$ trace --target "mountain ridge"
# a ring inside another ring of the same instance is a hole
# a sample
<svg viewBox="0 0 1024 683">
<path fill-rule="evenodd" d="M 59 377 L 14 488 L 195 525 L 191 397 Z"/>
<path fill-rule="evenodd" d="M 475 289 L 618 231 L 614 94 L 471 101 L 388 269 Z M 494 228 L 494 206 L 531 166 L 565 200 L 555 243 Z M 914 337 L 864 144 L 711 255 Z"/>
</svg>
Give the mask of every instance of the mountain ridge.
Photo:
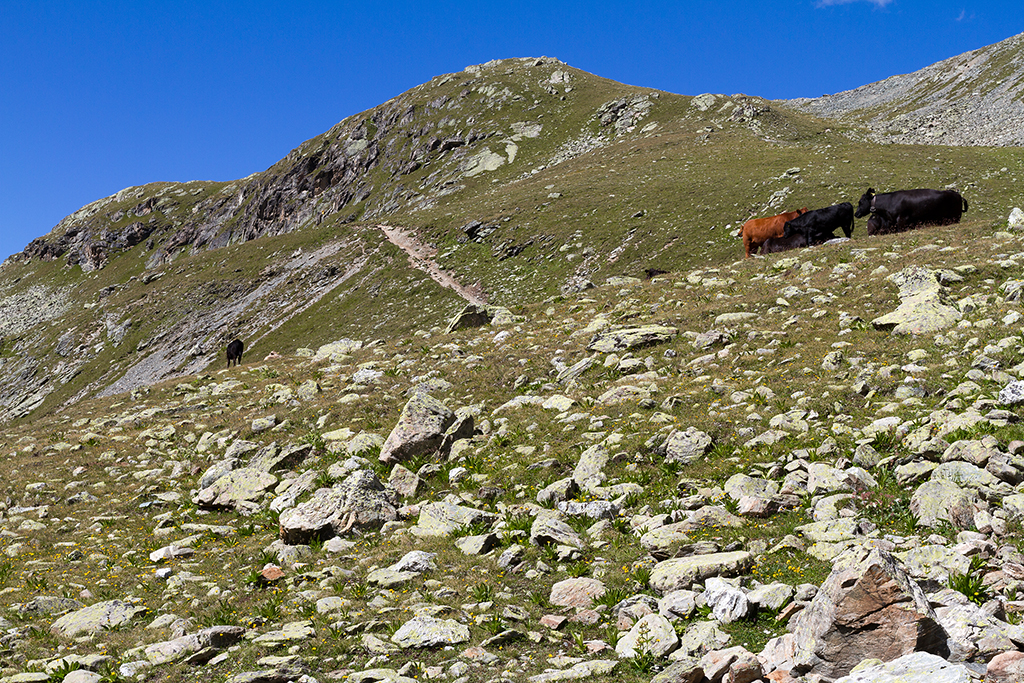
<svg viewBox="0 0 1024 683">
<path fill-rule="evenodd" d="M 870 139 L 883 143 L 957 145 L 1018 146 L 1024 144 L 1024 34 L 1018 34 L 998 43 L 946 59 L 909 74 L 895 75 L 877 83 L 867 84 L 852 90 L 816 98 L 800 98 L 787 101 L 799 109 L 825 117 L 863 123 L 871 130 Z"/>
</svg>

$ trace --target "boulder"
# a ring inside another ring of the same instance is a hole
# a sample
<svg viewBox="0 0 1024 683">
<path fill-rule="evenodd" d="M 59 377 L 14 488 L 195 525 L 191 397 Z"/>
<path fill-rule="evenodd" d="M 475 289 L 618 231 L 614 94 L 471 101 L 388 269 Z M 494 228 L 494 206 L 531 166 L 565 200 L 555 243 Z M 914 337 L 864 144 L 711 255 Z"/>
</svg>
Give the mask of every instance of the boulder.
<svg viewBox="0 0 1024 683">
<path fill-rule="evenodd" d="M 911 334 L 915 335 L 932 334 L 953 325 L 962 318 L 962 313 L 939 280 L 938 273 L 916 266 L 912 266 L 885 278 L 899 287 L 900 304 L 896 311 L 872 320 L 872 324 L 876 329 L 890 331 L 894 334 Z"/>
<path fill-rule="evenodd" d="M 657 325 L 645 325 L 645 326 L 621 328 L 616 330 L 600 332 L 594 336 L 588 345 L 588 350 L 605 353 L 609 353 L 648 346 L 666 342 L 672 339 L 678 332 L 676 328 Z"/>
<path fill-rule="evenodd" d="M 317 490 L 311 499 L 282 513 L 279 518 L 281 538 L 286 544 L 293 545 L 305 544 L 314 537 L 327 538 L 347 533 L 354 528 L 377 529 L 385 523 L 397 519 L 397 502 L 393 492 L 387 489 L 371 470 L 357 470 L 340 483 L 331 488 Z"/>
<path fill-rule="evenodd" d="M 665 461 L 683 464 L 689 464 L 706 455 L 711 448 L 713 441 L 711 436 L 691 426 L 682 431 L 674 430 L 669 436 L 665 444 Z"/>
<path fill-rule="evenodd" d="M 927 652 L 915 652 L 884 663 L 865 662 L 857 667 L 848 675 L 838 679 L 835 683 L 970 683 L 975 680 L 966 666 L 949 663 L 941 657 Z M 992 678 L 987 678 L 988 683 L 995 683 Z"/>
<path fill-rule="evenodd" d="M 277 484 L 279 478 L 267 472 L 246 467 L 230 471 L 216 479 L 212 485 L 199 491 L 193 500 L 198 506 L 205 508 L 230 508 L 237 509 L 244 508 L 246 503 L 255 503 L 261 500 L 267 491 Z"/>
<path fill-rule="evenodd" d="M 631 658 L 640 654 L 649 654 L 660 658 L 666 656 L 679 647 L 679 638 L 669 620 L 660 614 L 647 614 L 637 621 L 627 633 L 619 638 L 615 648 L 620 657 Z"/>
<path fill-rule="evenodd" d="M 399 463 L 425 453 L 432 453 L 440 448 L 446 431 L 455 421 L 455 414 L 438 400 L 426 394 L 414 394 L 404 407 L 398 422 L 385 441 L 381 449 L 379 461 L 390 464 Z"/>
<path fill-rule="evenodd" d="M 420 537 L 447 536 L 459 528 L 482 522 L 491 524 L 498 519 L 495 514 L 445 501 L 426 503 L 420 509 L 417 525 L 411 530 L 413 534 Z"/>
<path fill-rule="evenodd" d="M 973 527 L 974 514 L 978 504 L 977 494 L 972 490 L 961 486 L 947 479 L 932 479 L 919 486 L 912 495 L 910 505 L 910 512 L 917 516 L 919 524 L 926 527 L 935 527 L 945 520 L 959 529 L 969 529 Z"/>
<path fill-rule="evenodd" d="M 832 571 L 808 606 L 791 619 L 790 628 L 793 641 L 793 672 L 800 674 L 810 673 L 833 678 L 849 674 L 852 668 L 865 659 L 872 658 L 888 661 L 916 652 L 928 652 L 944 657 L 948 655 L 947 636 L 921 587 L 910 578 L 897 559 L 886 550 L 857 547 L 840 556 L 835 563 Z"/>
<path fill-rule="evenodd" d="M 97 603 L 67 614 L 58 619 L 51 625 L 50 630 L 55 634 L 72 637 L 82 634 L 93 634 L 128 624 L 137 616 L 144 614 L 149 610 L 144 606 L 127 603 L 120 600 L 112 600 Z"/>
<path fill-rule="evenodd" d="M 677 590 L 690 588 L 696 583 L 700 583 L 713 576 L 731 576 L 744 573 L 753 567 L 753 556 L 745 550 L 725 553 L 717 553 L 680 558 L 673 558 L 658 563 L 652 570 L 649 582 L 651 588 L 663 595 Z"/>
<path fill-rule="evenodd" d="M 594 600 L 604 595 L 606 591 L 604 583 L 597 579 L 582 577 L 567 579 L 553 584 L 548 601 L 553 605 L 565 607 L 573 607 L 579 609 L 586 609 L 593 606 Z"/>
<path fill-rule="evenodd" d="M 468 641 L 470 637 L 469 626 L 454 620 L 443 620 L 427 616 L 417 616 L 404 623 L 391 637 L 391 641 L 403 649 L 436 647 L 453 645 Z"/>
</svg>

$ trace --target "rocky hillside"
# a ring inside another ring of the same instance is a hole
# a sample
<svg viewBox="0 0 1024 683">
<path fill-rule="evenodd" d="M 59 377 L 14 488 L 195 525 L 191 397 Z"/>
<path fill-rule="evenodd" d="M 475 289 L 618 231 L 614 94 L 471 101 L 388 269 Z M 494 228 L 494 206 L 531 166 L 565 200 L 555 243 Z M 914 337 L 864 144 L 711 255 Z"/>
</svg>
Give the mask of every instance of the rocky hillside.
<svg viewBox="0 0 1024 683">
<path fill-rule="evenodd" d="M 230 183 L 158 183 L 127 189 L 77 211 L 0 267 L 0 423 L 63 409 L 84 398 L 132 391 L 166 378 L 189 375 L 221 362 L 225 342 L 240 336 L 254 353 L 289 352 L 342 338 L 381 341 L 442 325 L 465 301 L 514 309 L 546 298 L 578 293 L 613 276 L 636 277 L 734 261 L 742 251 L 734 230 L 750 216 L 856 200 L 867 187 L 958 187 L 970 201 L 970 219 L 1001 221 L 1015 200 L 1024 164 L 1017 148 L 955 148 L 939 156 L 928 147 L 865 144 L 860 128 L 848 128 L 753 97 L 710 95 L 686 97 L 613 83 L 549 59 L 500 60 L 435 78 L 304 143 L 269 170 Z"/>
<path fill-rule="evenodd" d="M 242 365 L 79 404 L 3 431 L 0 674 L 4 683 L 155 681 L 567 681 L 867 681 L 1018 681 L 1024 671 L 1024 532 L 1024 429 L 1019 421 L 1024 365 L 1021 300 L 1024 229 L 974 223 L 834 244 L 652 278 L 614 278 L 585 293 L 480 316 L 470 309 L 445 328 L 419 329 L 401 338 L 337 342 L 266 358 L 250 355 Z"/>
<path fill-rule="evenodd" d="M 871 130 L 870 139 L 883 143 L 941 145 L 1020 146 L 1024 143 L 1024 33 L 995 44 L 942 61 L 910 74 L 898 75 L 848 91 L 818 98 L 793 100 L 790 104 L 819 116 L 864 124 Z"/>
</svg>

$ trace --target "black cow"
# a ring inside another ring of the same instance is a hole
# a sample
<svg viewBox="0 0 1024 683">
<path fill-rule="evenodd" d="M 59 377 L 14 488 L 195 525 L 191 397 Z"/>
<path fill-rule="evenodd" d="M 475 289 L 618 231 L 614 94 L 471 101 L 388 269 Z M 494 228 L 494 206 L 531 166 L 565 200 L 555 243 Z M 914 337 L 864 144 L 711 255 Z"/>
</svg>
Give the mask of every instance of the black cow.
<svg viewBox="0 0 1024 683">
<path fill-rule="evenodd" d="M 803 233 L 797 232 L 788 237 L 768 238 L 761 246 L 761 254 L 775 253 L 809 246 L 806 237 Z"/>
<path fill-rule="evenodd" d="M 228 367 L 230 368 L 233 361 L 237 366 L 240 362 L 244 348 L 244 344 L 240 339 L 235 339 L 226 345 L 226 352 Z"/>
<path fill-rule="evenodd" d="M 787 222 L 784 227 L 783 237 L 787 238 L 795 234 L 804 235 L 807 245 L 820 244 L 834 238 L 834 233 L 837 228 L 841 228 L 847 238 L 851 237 L 854 225 L 854 213 L 852 204 L 847 202 L 810 211 Z"/>
<path fill-rule="evenodd" d="M 886 214 L 882 213 L 874 213 L 869 217 L 867 224 L 867 235 L 886 234 L 893 232 L 893 227 Z"/>
<path fill-rule="evenodd" d="M 942 225 L 960 222 L 962 215 L 968 208 L 968 203 L 957 191 L 949 190 L 917 189 L 878 194 L 871 187 L 861 196 L 855 216 L 859 218 L 871 213 L 882 218 L 875 228 L 879 232 L 901 232 L 917 226 L 930 224 Z"/>
</svg>

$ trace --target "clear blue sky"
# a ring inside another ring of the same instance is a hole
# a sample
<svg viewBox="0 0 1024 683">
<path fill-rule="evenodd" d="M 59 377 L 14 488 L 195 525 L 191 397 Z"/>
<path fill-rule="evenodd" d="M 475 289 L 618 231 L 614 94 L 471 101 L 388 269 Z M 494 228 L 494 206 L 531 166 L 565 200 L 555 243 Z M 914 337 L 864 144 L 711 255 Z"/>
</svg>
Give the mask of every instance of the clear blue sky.
<svg viewBox="0 0 1024 683">
<path fill-rule="evenodd" d="M 86 0 L 58 2 L 0 0 L 0 259 L 19 250 L 79 207 L 129 186 L 158 181 L 231 180 L 264 170 L 301 142 L 432 77 L 500 57 L 554 56 L 577 68 L 622 82 L 689 95 L 712 92 L 786 98 L 837 92 L 907 72 L 1024 31 L 1022 0 L 752 0 L 620 2 L 543 0 L 453 2 L 207 1 L 203 2 Z"/>
</svg>

